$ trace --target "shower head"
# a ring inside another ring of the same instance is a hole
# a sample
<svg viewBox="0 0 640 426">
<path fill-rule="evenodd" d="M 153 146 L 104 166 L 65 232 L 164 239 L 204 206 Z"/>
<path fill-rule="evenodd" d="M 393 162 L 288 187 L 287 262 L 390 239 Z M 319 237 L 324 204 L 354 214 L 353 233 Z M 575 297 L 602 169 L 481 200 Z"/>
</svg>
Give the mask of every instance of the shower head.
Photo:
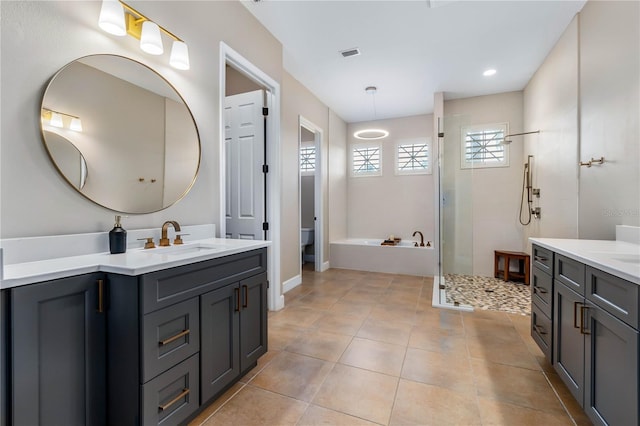
<svg viewBox="0 0 640 426">
<path fill-rule="evenodd" d="M 540 133 L 540 129 L 535 131 L 528 132 L 509 134 L 505 135 L 503 140 L 498 144 L 503 145 L 507 145 L 512 143 L 512 140 L 506 138 L 508 138 L 508 137 L 525 135 L 532 134 Z"/>
</svg>

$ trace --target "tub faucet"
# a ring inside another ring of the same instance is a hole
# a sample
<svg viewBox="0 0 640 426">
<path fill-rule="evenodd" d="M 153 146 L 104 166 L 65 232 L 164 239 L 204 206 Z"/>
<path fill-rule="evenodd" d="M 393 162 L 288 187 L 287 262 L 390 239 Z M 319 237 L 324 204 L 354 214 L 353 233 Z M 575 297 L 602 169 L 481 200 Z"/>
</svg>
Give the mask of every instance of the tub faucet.
<svg viewBox="0 0 640 426">
<path fill-rule="evenodd" d="M 421 241 L 419 245 L 420 247 L 424 247 L 425 246 L 424 242 L 424 238 L 422 232 L 418 231 L 415 231 L 412 236 L 416 237 L 416 234 L 419 234 L 420 236 Z M 416 248 L 418 245 L 417 241 L 415 244 Z"/>
<path fill-rule="evenodd" d="M 169 225 L 173 226 L 175 231 L 177 232 L 181 231 L 179 223 L 175 221 L 167 221 L 162 225 L 161 232 L 161 238 L 159 242 L 159 246 L 170 246 L 170 241 L 167 234 Z"/>
</svg>

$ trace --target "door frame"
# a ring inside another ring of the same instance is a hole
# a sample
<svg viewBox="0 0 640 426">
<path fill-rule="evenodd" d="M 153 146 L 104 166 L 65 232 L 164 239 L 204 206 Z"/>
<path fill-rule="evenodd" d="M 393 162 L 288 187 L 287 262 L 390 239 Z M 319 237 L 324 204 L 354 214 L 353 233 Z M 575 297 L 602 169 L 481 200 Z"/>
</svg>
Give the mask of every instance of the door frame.
<svg viewBox="0 0 640 426">
<path fill-rule="evenodd" d="M 270 240 L 271 244 L 268 248 L 268 279 L 271 284 L 268 291 L 268 310 L 278 311 L 284 307 L 284 297 L 282 293 L 280 278 L 280 263 L 281 201 L 280 186 L 281 180 L 280 147 L 280 115 L 281 93 L 280 84 L 257 67 L 225 43 L 220 41 L 219 98 L 219 167 L 220 196 L 219 201 L 219 225 L 218 235 L 224 236 L 226 229 L 225 216 L 226 190 L 225 181 L 226 177 L 225 154 L 225 121 L 224 104 L 226 92 L 226 64 L 230 65 L 250 79 L 264 87 L 266 91 L 267 106 L 270 110 L 267 119 L 267 161 L 269 168 L 266 178 L 268 191 L 266 200 L 268 217 L 264 219 L 269 223 Z"/>
<path fill-rule="evenodd" d="M 323 130 L 312 122 L 299 114 L 298 137 L 298 159 L 302 140 L 302 129 L 303 127 L 314 134 L 315 156 L 314 189 L 314 215 L 316 219 L 314 222 L 314 249 L 315 263 L 314 267 L 315 271 L 321 271 L 324 263 L 324 240 L 323 236 L 324 222 L 323 214 L 324 210 L 322 192 L 322 167 L 323 163 L 322 158 L 322 152 Z M 299 166 L 298 168 L 298 187 L 299 191 L 298 196 L 298 208 L 300 229 L 302 225 L 301 210 L 301 174 Z M 301 236 L 299 231 L 298 236 L 298 248 L 301 244 Z M 302 266 L 300 263 L 300 277 L 302 273 Z"/>
</svg>

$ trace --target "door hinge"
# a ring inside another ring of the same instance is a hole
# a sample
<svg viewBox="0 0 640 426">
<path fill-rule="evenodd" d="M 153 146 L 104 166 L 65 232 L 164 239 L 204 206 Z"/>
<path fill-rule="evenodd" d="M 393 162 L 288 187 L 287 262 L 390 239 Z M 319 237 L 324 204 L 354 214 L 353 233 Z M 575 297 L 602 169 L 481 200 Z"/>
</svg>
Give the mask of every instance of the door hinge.
<svg viewBox="0 0 640 426">
<path fill-rule="evenodd" d="M 438 135 L 438 137 L 442 138 L 443 136 L 444 138 L 444 132 L 439 132 Z"/>
<path fill-rule="evenodd" d="M 271 288 L 270 287 L 270 283 L 268 279 L 266 283 L 267 285 L 267 289 Z"/>
<path fill-rule="evenodd" d="M 269 112 L 269 109 L 267 107 L 263 107 L 262 111 L 263 115 L 264 116 L 268 116 Z"/>
<path fill-rule="evenodd" d="M 263 222 L 262 227 L 263 231 L 267 231 L 269 230 L 269 226 L 268 222 Z"/>
<path fill-rule="evenodd" d="M 269 166 L 265 164 L 265 165 L 262 166 L 262 172 L 264 173 L 268 173 L 269 171 Z"/>
</svg>

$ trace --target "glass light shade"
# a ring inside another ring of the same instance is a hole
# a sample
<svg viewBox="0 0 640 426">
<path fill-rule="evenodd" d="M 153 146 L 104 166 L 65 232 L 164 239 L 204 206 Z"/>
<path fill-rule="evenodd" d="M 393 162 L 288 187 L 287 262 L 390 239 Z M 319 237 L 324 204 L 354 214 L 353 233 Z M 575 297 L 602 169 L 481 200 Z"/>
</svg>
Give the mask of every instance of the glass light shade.
<svg viewBox="0 0 640 426">
<path fill-rule="evenodd" d="M 121 3 L 117 0 L 103 0 L 99 18 L 99 24 L 100 28 L 109 33 L 118 36 L 124 36 L 126 33 L 126 29 L 124 9 Z"/>
<path fill-rule="evenodd" d="M 143 21 L 142 27 L 140 43 L 140 47 L 143 51 L 152 55 L 161 55 L 163 52 L 163 48 L 160 30 L 157 24 L 151 21 Z"/>
<path fill-rule="evenodd" d="M 175 40 L 173 42 L 170 59 L 170 65 L 177 69 L 184 70 L 188 70 L 190 67 L 188 50 L 188 46 L 182 41 Z"/>
<path fill-rule="evenodd" d="M 64 126 L 63 122 L 62 117 L 59 113 L 55 112 L 51 112 L 50 125 L 54 127 L 63 128 Z"/>
<path fill-rule="evenodd" d="M 69 128 L 74 131 L 81 132 L 83 131 L 81 119 L 79 118 L 73 117 L 70 123 L 70 127 Z"/>
</svg>

